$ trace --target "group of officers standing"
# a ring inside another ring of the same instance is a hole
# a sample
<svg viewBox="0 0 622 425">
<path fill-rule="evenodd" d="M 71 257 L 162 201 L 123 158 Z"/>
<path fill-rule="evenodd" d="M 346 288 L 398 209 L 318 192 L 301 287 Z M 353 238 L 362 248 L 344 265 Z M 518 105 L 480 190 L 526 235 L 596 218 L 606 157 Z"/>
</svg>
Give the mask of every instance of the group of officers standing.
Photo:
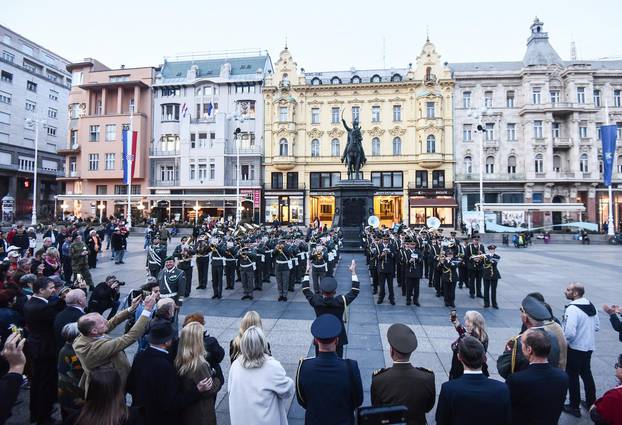
<svg viewBox="0 0 622 425">
<path fill-rule="evenodd" d="M 193 235 L 183 236 L 179 244 L 169 253 L 168 238 L 157 233 L 153 237 L 146 256 L 146 272 L 158 280 L 163 297 L 173 298 L 179 306 L 191 292 L 194 267 L 196 267 L 198 279 L 195 290 L 205 290 L 210 280 L 213 292 L 212 299 L 222 299 L 223 290 L 233 290 L 235 281 L 240 281 L 243 289 L 243 300 L 253 300 L 253 291 L 262 291 L 263 282 L 270 282 L 270 276 L 275 276 L 278 290 L 278 301 L 287 301 L 288 292 L 294 292 L 296 284 L 301 284 L 308 267 L 310 267 L 315 292 L 319 293 L 319 282 L 323 276 L 331 276 L 339 258 L 339 248 L 341 244 L 341 235 L 338 230 L 308 229 L 305 235 L 298 227 L 271 228 L 252 224 L 246 224 L 233 228 L 221 223 L 211 228 L 206 225 L 196 227 Z"/>
<path fill-rule="evenodd" d="M 373 294 L 378 295 L 377 304 L 383 304 L 387 291 L 390 304 L 395 305 L 395 298 L 393 282 L 395 278 L 407 305 L 413 304 L 419 307 L 420 283 L 421 279 L 427 279 L 429 287 L 434 288 L 437 297 L 443 297 L 445 306 L 455 308 L 456 288 L 468 288 L 470 298 L 483 298 L 484 306 L 498 309 L 497 296 L 497 284 L 501 277 L 498 268 L 500 257 L 496 252 L 496 245 L 489 245 L 486 250 L 476 235 L 469 244 L 469 239 L 458 240 L 454 231 L 448 236 L 444 236 L 441 231 L 423 228 L 417 231 L 404 226 L 396 226 L 392 229 L 380 229 L 369 226 L 364 229 L 362 236 L 363 244 L 372 280 Z"/>
</svg>

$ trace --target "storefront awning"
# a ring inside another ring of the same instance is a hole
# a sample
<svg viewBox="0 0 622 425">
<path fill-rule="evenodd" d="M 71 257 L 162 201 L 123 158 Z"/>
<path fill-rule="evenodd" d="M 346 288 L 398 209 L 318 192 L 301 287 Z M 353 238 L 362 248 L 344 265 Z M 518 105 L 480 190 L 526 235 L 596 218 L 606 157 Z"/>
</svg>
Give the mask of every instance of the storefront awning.
<svg viewBox="0 0 622 425">
<path fill-rule="evenodd" d="M 442 207 L 457 208 L 458 206 L 456 200 L 453 198 L 414 198 L 410 197 L 410 207 Z"/>
<path fill-rule="evenodd" d="M 537 211 L 560 212 L 582 212 L 586 211 L 586 207 L 581 203 L 484 203 L 484 211 Z M 479 207 L 479 203 L 477 203 L 475 207 Z"/>
</svg>

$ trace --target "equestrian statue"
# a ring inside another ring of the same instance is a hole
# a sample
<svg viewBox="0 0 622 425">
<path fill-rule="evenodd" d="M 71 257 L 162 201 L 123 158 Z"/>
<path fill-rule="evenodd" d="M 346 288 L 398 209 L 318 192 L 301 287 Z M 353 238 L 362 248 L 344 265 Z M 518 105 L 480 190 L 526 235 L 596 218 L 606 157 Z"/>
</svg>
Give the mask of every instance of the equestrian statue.
<svg viewBox="0 0 622 425">
<path fill-rule="evenodd" d="M 342 122 L 348 134 L 347 139 L 347 143 L 340 161 L 346 164 L 347 168 L 348 180 L 358 179 L 360 170 L 366 162 L 366 159 L 362 144 L 362 132 L 357 119 L 353 119 L 352 128 L 349 127 L 343 117 L 343 111 L 342 109 L 341 119 L 342 117 Z"/>
</svg>

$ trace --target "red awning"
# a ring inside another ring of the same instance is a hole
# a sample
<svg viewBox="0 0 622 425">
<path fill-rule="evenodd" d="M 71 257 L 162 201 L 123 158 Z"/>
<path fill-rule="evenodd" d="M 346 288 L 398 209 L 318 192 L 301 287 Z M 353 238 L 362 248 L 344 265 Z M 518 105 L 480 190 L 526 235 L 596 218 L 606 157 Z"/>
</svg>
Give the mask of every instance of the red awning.
<svg viewBox="0 0 622 425">
<path fill-rule="evenodd" d="M 419 207 L 444 207 L 457 208 L 458 206 L 456 200 L 453 198 L 416 198 L 410 197 L 410 206 Z"/>
</svg>

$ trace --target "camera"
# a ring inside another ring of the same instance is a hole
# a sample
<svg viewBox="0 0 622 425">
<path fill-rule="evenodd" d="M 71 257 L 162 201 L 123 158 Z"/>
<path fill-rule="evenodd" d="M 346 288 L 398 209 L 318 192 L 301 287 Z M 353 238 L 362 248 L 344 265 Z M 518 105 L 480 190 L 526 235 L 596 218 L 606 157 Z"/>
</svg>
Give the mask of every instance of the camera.
<svg viewBox="0 0 622 425">
<path fill-rule="evenodd" d="M 120 286 L 125 286 L 126 284 L 126 282 L 122 281 L 118 281 L 117 279 L 116 283 Z"/>
</svg>

